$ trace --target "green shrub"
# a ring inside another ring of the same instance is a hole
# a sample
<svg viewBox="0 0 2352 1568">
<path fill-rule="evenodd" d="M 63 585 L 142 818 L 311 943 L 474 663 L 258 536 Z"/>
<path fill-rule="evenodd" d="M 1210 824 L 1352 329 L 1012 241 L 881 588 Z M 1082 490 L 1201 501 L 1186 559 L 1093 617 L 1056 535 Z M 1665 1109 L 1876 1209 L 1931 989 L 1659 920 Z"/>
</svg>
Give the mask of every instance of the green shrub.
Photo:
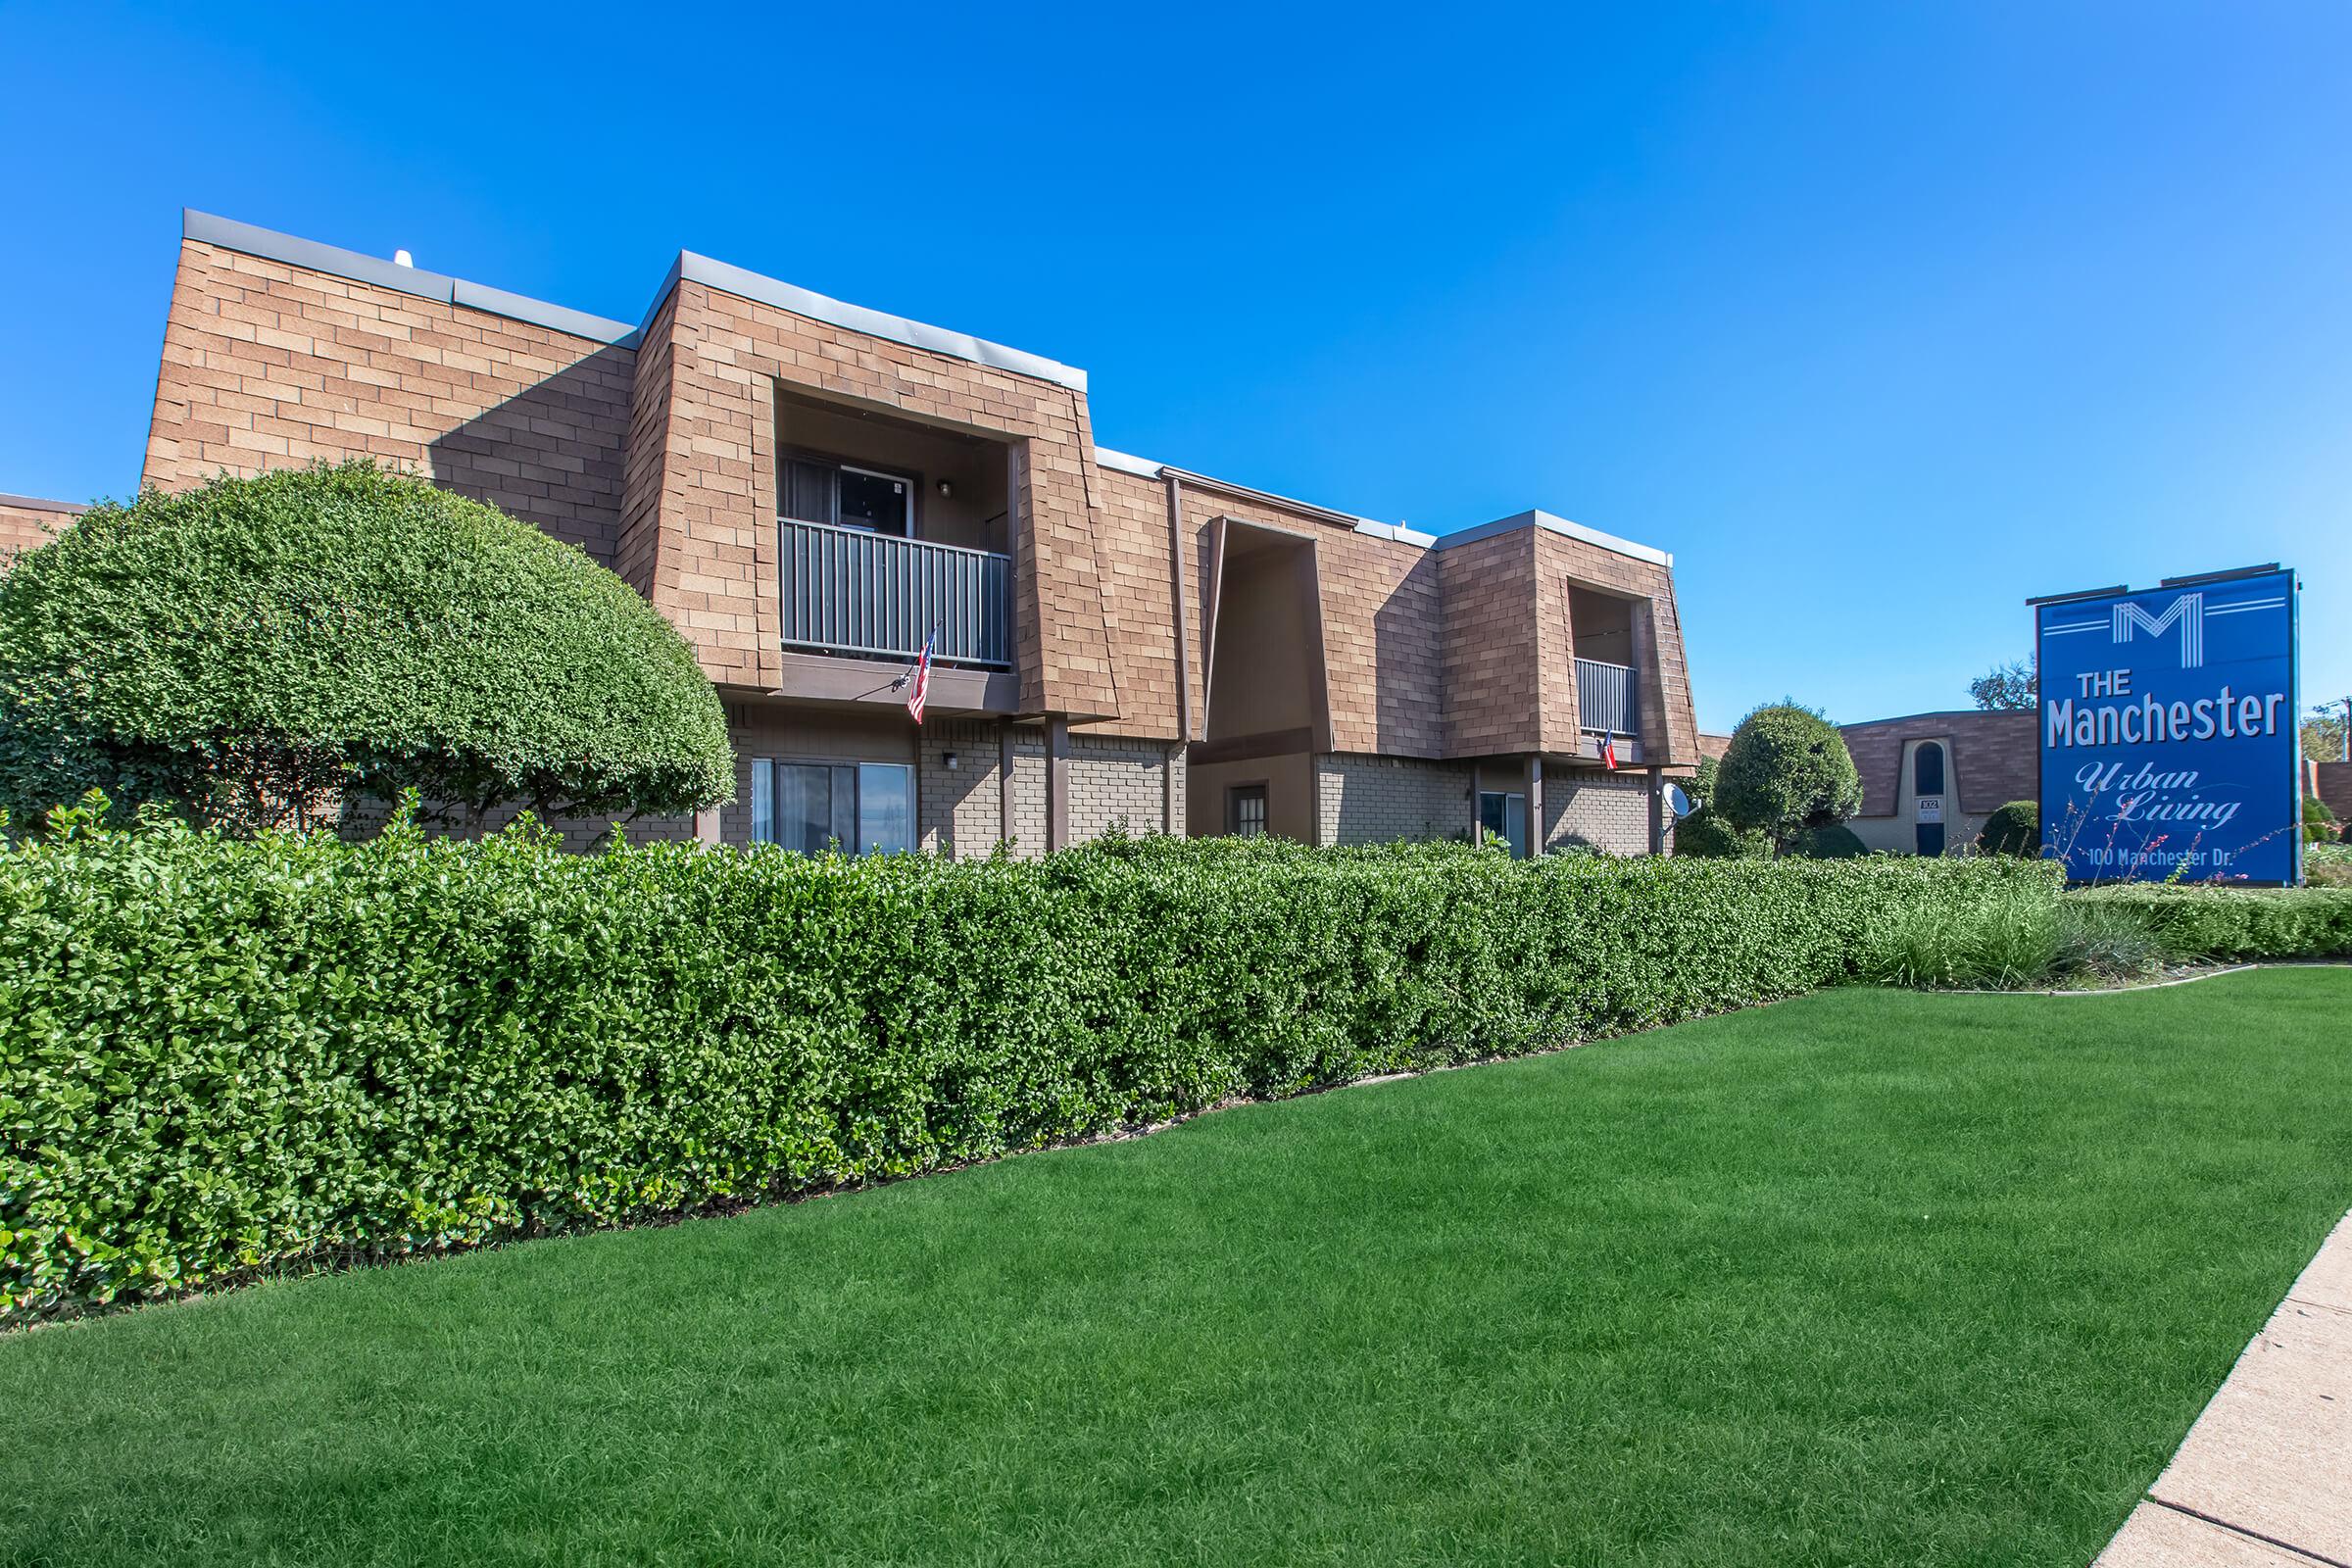
<svg viewBox="0 0 2352 1568">
<path fill-rule="evenodd" d="M 2029 799 L 2008 802 L 1990 814 L 1975 842 L 1984 854 L 2022 857 L 2037 856 L 2041 849 L 2038 804 Z"/>
<path fill-rule="evenodd" d="M 1861 803 L 1860 778 L 1839 731 L 1819 714 L 1790 703 L 1759 707 L 1737 726 L 1720 765 L 1716 808 L 1737 827 L 1764 833 L 1778 853 L 1788 854 L 1804 830 L 1832 825 L 1855 813 Z"/>
<path fill-rule="evenodd" d="M 1857 858 L 1870 853 L 1863 841 L 1849 828 L 1842 824 L 1831 824 L 1826 826 L 1810 829 L 1801 834 L 1791 847 L 1791 853 L 1801 858 L 1816 859 L 1835 859 Z"/>
<path fill-rule="evenodd" d="M 193 491 L 97 507 L 0 577 L 0 802 L 23 824 L 95 787 L 125 808 L 153 802 L 195 818 L 250 827 L 309 819 L 343 795 L 394 798 L 405 788 L 478 810 L 508 801 L 562 814 L 687 813 L 732 793 L 733 763 L 717 696 L 683 639 L 642 597 L 583 554 L 485 506 L 358 463 L 246 478 L 222 476 Z"/>
<path fill-rule="evenodd" d="M 1674 856 L 1705 858 L 1759 858 L 1771 856 L 1771 845 L 1761 832 L 1734 827 L 1714 805 L 1719 789 L 1719 761 L 1711 758 L 1702 760 L 1688 789 L 1695 808 L 1676 824 L 1672 846 Z"/>
<path fill-rule="evenodd" d="M 2314 887 L 2352 888 L 2352 844 L 2308 844 L 2304 853 L 2304 872 L 2307 884 Z"/>
<path fill-rule="evenodd" d="M 1447 845 L 1320 852 L 1271 841 L 1117 841 L 1030 861 L 821 858 L 665 844 L 572 857 L 522 828 L 473 844 L 429 837 L 401 821 L 369 843 L 272 832 L 244 839 L 166 821 L 131 832 L 94 831 L 69 815 L 53 837 L 0 848 L 0 1275 L 6 1308 L 27 1317 L 292 1269 L 581 1228 L 917 1172 L 1196 1111 L 1234 1096 L 1263 1097 L 1646 1027 L 1852 979 L 1872 926 L 1892 911 L 2047 895 L 2049 867 L 2003 861 L 1757 862 L 1558 857 L 1520 861 Z"/>
<path fill-rule="evenodd" d="M 2302 799 L 2302 821 L 2306 843 L 2336 843 L 2341 837 L 2339 825 L 2331 810 L 2318 797 L 2307 795 Z"/>
<path fill-rule="evenodd" d="M 2352 956 L 2352 888 L 2261 889 L 2140 884 L 2106 887 L 2070 894 L 2068 900 L 2129 911 L 2142 921 L 2157 943 L 2183 958 L 2233 959 L 2303 959 Z"/>
</svg>

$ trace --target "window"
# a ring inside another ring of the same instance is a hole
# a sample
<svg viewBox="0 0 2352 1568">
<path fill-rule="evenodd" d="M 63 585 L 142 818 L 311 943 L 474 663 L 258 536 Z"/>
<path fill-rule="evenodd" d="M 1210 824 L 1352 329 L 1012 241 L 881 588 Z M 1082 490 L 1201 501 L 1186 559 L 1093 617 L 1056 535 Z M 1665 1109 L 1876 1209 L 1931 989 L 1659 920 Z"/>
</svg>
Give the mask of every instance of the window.
<svg viewBox="0 0 2352 1568">
<path fill-rule="evenodd" d="M 915 479 L 808 455 L 790 455 L 781 462 L 779 476 L 779 506 L 783 515 L 792 520 L 837 525 L 903 537 L 912 536 Z"/>
<path fill-rule="evenodd" d="M 1925 857 L 1941 857 L 1945 847 L 1945 826 L 1940 822 L 1923 822 L 1915 825 L 1916 854 Z"/>
<path fill-rule="evenodd" d="M 851 764 L 785 762 L 757 758 L 752 764 L 752 838 L 755 843 L 775 843 L 801 854 L 821 854 L 836 842 L 848 853 L 896 853 L 913 848 L 913 769 L 904 764 L 864 763 Z"/>
<path fill-rule="evenodd" d="M 1507 843 L 1514 857 L 1526 858 L 1529 854 L 1526 798 L 1523 793 L 1484 791 L 1479 796 L 1479 818 L 1483 838 L 1495 838 Z"/>
<path fill-rule="evenodd" d="M 1246 837 L 1258 837 L 1266 835 L 1268 824 L 1268 793 L 1266 783 L 1229 786 L 1227 798 L 1227 832 L 1232 835 Z"/>
<path fill-rule="evenodd" d="M 1931 741 L 1919 744 L 1914 753 L 1914 794 L 1918 796 L 1941 796 L 1945 790 L 1945 751 L 1939 743 Z"/>
</svg>

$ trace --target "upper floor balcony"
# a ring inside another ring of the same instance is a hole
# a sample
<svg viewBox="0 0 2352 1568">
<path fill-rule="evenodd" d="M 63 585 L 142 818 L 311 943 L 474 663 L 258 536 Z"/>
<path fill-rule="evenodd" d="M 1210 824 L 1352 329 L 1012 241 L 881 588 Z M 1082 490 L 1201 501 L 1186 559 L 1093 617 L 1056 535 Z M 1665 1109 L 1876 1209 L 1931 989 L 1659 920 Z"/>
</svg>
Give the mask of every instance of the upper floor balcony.
<svg viewBox="0 0 2352 1568">
<path fill-rule="evenodd" d="M 992 668 L 1010 667 L 1010 560 L 1007 555 L 876 533 L 863 528 L 780 518 L 781 639 L 788 648 L 814 653 L 914 660 L 934 633 L 934 661 Z"/>
<path fill-rule="evenodd" d="M 986 670 L 1009 670 L 1012 661 L 1009 453 L 1004 443 L 986 437 L 787 395 L 778 404 L 776 480 L 781 641 L 789 652 L 911 662 L 931 638 L 935 662 Z"/>
<path fill-rule="evenodd" d="M 1642 729 L 1637 671 L 1629 665 L 1579 657 L 1575 660 L 1579 727 L 1586 734 L 1639 737 Z"/>
</svg>

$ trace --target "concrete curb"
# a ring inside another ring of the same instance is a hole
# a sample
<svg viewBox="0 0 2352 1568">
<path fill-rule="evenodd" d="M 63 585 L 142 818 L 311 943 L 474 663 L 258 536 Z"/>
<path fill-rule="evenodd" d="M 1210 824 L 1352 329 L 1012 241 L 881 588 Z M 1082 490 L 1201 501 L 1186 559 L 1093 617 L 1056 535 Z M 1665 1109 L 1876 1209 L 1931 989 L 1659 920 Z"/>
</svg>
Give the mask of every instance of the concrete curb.
<svg viewBox="0 0 2352 1568">
<path fill-rule="evenodd" d="M 2261 1332 L 2251 1341 L 2164 1471 L 2092 1568 L 2188 1568 L 2189 1564 L 2352 1568 L 2352 1212 L 2341 1218 Z"/>
</svg>

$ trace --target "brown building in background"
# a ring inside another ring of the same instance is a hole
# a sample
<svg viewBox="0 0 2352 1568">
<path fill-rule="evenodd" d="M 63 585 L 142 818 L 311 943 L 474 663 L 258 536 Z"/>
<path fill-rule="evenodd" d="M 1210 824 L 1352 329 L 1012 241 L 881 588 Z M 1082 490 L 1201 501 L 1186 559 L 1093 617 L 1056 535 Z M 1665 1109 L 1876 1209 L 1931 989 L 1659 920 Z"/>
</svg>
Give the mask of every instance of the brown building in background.
<svg viewBox="0 0 2352 1568">
<path fill-rule="evenodd" d="M 1845 823 L 1871 850 L 1935 855 L 1974 844 L 1990 813 L 2014 800 L 2037 801 L 2037 740 L 2034 710 L 1968 710 L 1937 711 L 1840 726 L 1863 786 L 1862 809 Z"/>
<path fill-rule="evenodd" d="M 696 820 L 636 823 L 639 835 L 987 853 L 1004 840 L 1030 854 L 1106 832 L 1272 832 L 1322 845 L 1499 832 L 1523 852 L 1580 842 L 1634 853 L 1664 843 L 1658 782 L 1699 757 L 1669 555 L 1534 511 L 1439 539 L 1096 446 L 1084 372 L 1037 356 L 826 298 L 692 253 L 680 254 L 640 323 L 606 319 L 413 268 L 190 212 L 170 308 L 144 482 L 172 490 L 214 476 L 362 455 L 409 466 L 570 542 L 634 585 L 685 634 L 722 694 L 737 753 L 736 801 Z M 915 726 L 891 683 L 936 635 L 928 722 Z"/>
</svg>

